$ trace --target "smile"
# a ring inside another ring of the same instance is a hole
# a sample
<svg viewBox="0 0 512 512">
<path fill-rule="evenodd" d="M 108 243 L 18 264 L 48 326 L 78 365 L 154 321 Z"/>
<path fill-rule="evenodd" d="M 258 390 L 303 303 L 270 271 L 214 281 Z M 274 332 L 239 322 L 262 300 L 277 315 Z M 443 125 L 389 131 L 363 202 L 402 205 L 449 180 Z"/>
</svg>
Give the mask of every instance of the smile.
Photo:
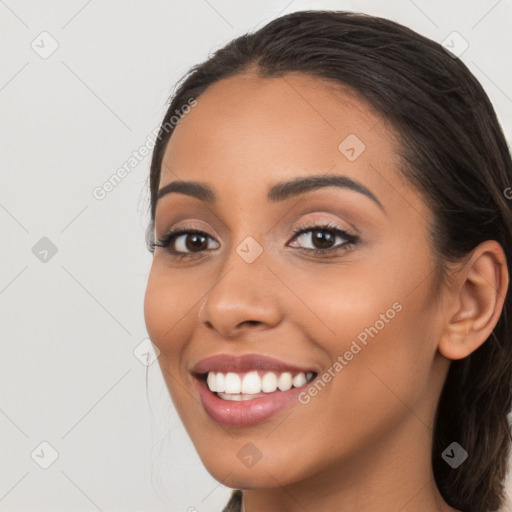
<svg viewBox="0 0 512 512">
<path fill-rule="evenodd" d="M 249 426 L 267 420 L 292 404 L 298 402 L 298 395 L 318 374 L 318 372 L 290 365 L 274 359 L 257 355 L 249 355 L 238 357 L 227 355 L 220 355 L 205 359 L 193 368 L 197 388 L 202 406 L 209 417 L 221 425 L 235 427 Z"/>
<path fill-rule="evenodd" d="M 277 391 L 281 392 L 285 392 L 292 388 L 298 388 L 309 382 L 313 379 L 314 373 L 308 371 L 306 375 L 302 372 L 293 375 L 289 372 L 283 372 L 279 373 L 254 370 L 249 372 L 241 374 L 232 372 L 225 373 L 219 372 L 209 372 L 206 377 L 206 383 L 210 391 L 217 394 L 218 397 L 224 400 L 240 401 L 253 399 L 261 397 Z"/>
</svg>

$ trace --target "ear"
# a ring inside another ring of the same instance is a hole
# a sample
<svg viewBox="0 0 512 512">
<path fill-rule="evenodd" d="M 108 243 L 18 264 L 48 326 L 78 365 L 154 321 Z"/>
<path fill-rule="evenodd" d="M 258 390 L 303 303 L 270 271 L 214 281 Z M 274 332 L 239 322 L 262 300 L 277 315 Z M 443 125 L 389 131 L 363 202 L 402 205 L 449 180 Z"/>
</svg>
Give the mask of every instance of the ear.
<svg viewBox="0 0 512 512">
<path fill-rule="evenodd" d="M 444 329 L 439 344 L 439 351 L 446 357 L 454 360 L 463 358 L 469 355 L 487 340 L 495 326 L 501 314 L 509 282 L 509 276 L 504 252 L 500 244 L 493 240 L 488 240 L 476 247 L 470 257 L 461 270 L 457 272 L 448 292 L 450 300 L 443 300 L 444 304 L 449 307 Z"/>
</svg>

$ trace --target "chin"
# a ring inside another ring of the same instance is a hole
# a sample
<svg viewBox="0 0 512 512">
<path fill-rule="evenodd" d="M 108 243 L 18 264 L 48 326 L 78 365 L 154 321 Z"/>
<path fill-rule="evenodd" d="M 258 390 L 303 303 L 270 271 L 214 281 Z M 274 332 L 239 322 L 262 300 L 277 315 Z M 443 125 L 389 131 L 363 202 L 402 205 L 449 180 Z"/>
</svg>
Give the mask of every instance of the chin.
<svg viewBox="0 0 512 512">
<path fill-rule="evenodd" d="M 300 464 L 291 464 L 290 461 L 296 459 L 290 452 L 284 453 L 282 457 L 278 459 L 274 456 L 263 456 L 255 462 L 248 461 L 244 464 L 243 457 L 238 457 L 239 450 L 234 449 L 230 451 L 223 451 L 223 453 L 211 452 L 207 455 L 199 453 L 202 462 L 209 474 L 215 479 L 227 487 L 244 490 L 255 489 L 270 489 L 292 484 L 307 478 L 308 464 L 302 459 Z M 244 443 L 245 447 L 250 443 Z"/>
<path fill-rule="evenodd" d="M 233 467 L 223 466 L 217 466 L 213 468 L 205 467 L 213 478 L 224 485 L 233 489 L 248 490 L 278 488 L 296 481 L 283 473 L 283 470 L 276 468 L 267 471 L 262 467 L 258 468 L 233 469 Z"/>
</svg>

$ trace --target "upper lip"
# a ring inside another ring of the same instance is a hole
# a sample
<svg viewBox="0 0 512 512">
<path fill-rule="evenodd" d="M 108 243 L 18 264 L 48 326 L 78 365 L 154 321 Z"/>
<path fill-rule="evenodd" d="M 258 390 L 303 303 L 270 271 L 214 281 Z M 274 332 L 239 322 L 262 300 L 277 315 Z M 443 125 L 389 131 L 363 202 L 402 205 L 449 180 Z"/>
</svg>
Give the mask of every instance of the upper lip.
<svg viewBox="0 0 512 512">
<path fill-rule="evenodd" d="M 203 359 L 193 366 L 191 372 L 198 375 L 204 374 L 211 371 L 224 373 L 229 372 L 240 373 L 252 370 L 263 370 L 284 372 L 297 373 L 315 372 L 310 368 L 305 368 L 289 364 L 277 359 L 266 356 L 255 354 L 249 354 L 240 356 L 236 356 L 228 354 L 217 354 Z"/>
</svg>

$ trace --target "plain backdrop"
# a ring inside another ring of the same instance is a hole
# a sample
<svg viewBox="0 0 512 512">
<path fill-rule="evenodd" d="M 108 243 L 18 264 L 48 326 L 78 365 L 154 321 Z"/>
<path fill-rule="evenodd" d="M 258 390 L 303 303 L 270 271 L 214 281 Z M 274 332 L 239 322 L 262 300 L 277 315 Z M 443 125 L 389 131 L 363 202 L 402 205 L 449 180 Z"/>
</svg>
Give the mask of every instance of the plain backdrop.
<svg viewBox="0 0 512 512">
<path fill-rule="evenodd" d="M 0 463 L 0 511 L 169 511 L 220 512 L 231 492 L 207 474 L 175 412 L 156 363 L 147 358 L 147 336 L 143 315 L 143 297 L 151 259 L 144 242 L 149 197 L 146 187 L 150 156 L 133 163 L 127 176 L 100 200 L 93 193 L 154 136 L 174 84 L 188 69 L 234 37 L 261 26 L 279 15 L 302 9 L 355 10 L 396 20 L 440 43 L 456 31 L 469 46 L 461 56 L 489 94 L 510 143 L 512 124 L 512 67 L 510 62 L 512 7 L 511 0 L 450 1 L 404 0 L 397 1 L 201 0 L 179 1 L 0 0 L 0 96 L 1 156 L 0 219 L 2 243 L 0 285 L 1 322 L 0 413 L 1 444 Z"/>
</svg>

